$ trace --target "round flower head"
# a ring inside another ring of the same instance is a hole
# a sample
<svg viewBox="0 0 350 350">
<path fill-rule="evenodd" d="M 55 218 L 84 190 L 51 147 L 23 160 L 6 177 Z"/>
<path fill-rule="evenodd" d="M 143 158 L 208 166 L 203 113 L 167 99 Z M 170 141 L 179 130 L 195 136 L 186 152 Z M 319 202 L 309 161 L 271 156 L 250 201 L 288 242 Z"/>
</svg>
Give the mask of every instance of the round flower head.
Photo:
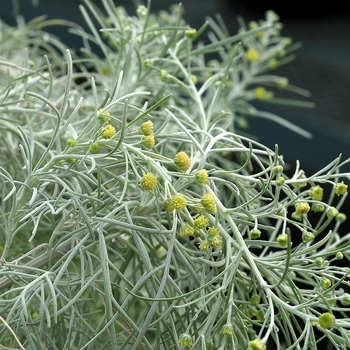
<svg viewBox="0 0 350 350">
<path fill-rule="evenodd" d="M 195 176 L 197 183 L 202 184 L 207 184 L 209 183 L 208 174 L 206 170 L 204 169 L 200 170 L 195 174 Z"/>
<path fill-rule="evenodd" d="M 277 242 L 280 247 L 285 248 L 288 244 L 288 235 L 284 233 L 285 234 L 280 234 L 277 238 Z"/>
<path fill-rule="evenodd" d="M 77 143 L 77 141 L 73 138 L 71 138 L 67 140 L 67 146 L 72 147 L 74 147 Z"/>
<path fill-rule="evenodd" d="M 223 325 L 220 331 L 220 334 L 227 336 L 233 336 L 233 328 L 232 324 L 227 324 Z"/>
<path fill-rule="evenodd" d="M 115 128 L 111 125 L 106 125 L 102 130 L 102 136 L 103 138 L 108 139 L 112 138 L 116 133 L 116 132 Z"/>
<path fill-rule="evenodd" d="M 155 188 L 157 184 L 157 179 L 155 175 L 152 173 L 150 172 L 143 176 L 143 177 L 141 180 L 141 184 L 143 188 L 147 190 L 151 190 L 155 189 Z"/>
<path fill-rule="evenodd" d="M 310 209 L 310 207 L 308 203 L 306 202 L 300 202 L 295 205 L 297 215 L 298 214 L 303 215 L 308 213 Z"/>
<path fill-rule="evenodd" d="M 153 148 L 155 145 L 155 139 L 153 134 L 149 135 L 144 135 L 142 139 L 143 144 L 148 148 Z"/>
<path fill-rule="evenodd" d="M 194 228 L 195 227 L 190 226 L 192 225 L 186 224 L 180 228 L 180 233 L 179 235 L 183 238 L 187 238 L 193 235 L 195 231 Z"/>
<path fill-rule="evenodd" d="M 327 312 L 320 315 L 318 321 L 319 321 L 319 325 L 323 328 L 328 329 L 332 328 L 335 322 L 335 318 L 334 315 L 329 312 Z"/>
<path fill-rule="evenodd" d="M 180 335 L 178 342 L 179 345 L 187 347 L 191 347 L 193 344 L 192 338 L 189 334 L 185 333 L 184 333 Z"/>
<path fill-rule="evenodd" d="M 249 233 L 249 238 L 254 239 L 258 239 L 261 235 L 261 231 L 258 229 L 252 229 Z"/>
<path fill-rule="evenodd" d="M 265 87 L 260 86 L 255 89 L 255 96 L 258 100 L 262 100 L 266 99 L 267 95 L 267 91 Z"/>
<path fill-rule="evenodd" d="M 211 246 L 216 249 L 218 249 L 222 247 L 222 243 L 223 243 L 222 239 L 220 235 L 215 235 L 217 236 L 210 236 L 208 237 L 208 241 Z"/>
<path fill-rule="evenodd" d="M 249 62 L 251 62 L 256 61 L 259 57 L 259 52 L 256 50 L 251 48 L 246 51 L 246 57 Z"/>
<path fill-rule="evenodd" d="M 209 221 L 207 217 L 203 215 L 201 215 L 195 219 L 194 222 L 194 227 L 198 229 L 204 229 L 208 225 Z"/>
<path fill-rule="evenodd" d="M 321 201 L 323 197 L 323 188 L 318 185 L 316 186 L 311 187 L 310 191 L 310 195 L 313 200 L 316 200 Z"/>
<path fill-rule="evenodd" d="M 204 241 L 201 241 L 199 245 L 199 249 L 202 251 L 207 251 L 210 247 L 211 246 L 209 242 L 206 240 L 202 240 Z"/>
<path fill-rule="evenodd" d="M 215 227 L 213 227 L 213 226 L 209 228 L 207 234 L 208 232 L 209 237 L 214 237 L 218 235 L 219 233 L 219 229 Z"/>
<path fill-rule="evenodd" d="M 167 199 L 164 203 L 164 208 L 166 212 L 173 212 L 171 211 L 175 210 L 175 208 L 173 204 L 172 199 Z"/>
<path fill-rule="evenodd" d="M 208 194 L 203 195 L 201 199 L 201 203 L 206 211 L 211 214 L 215 214 L 217 210 L 216 202 L 215 201 L 214 196 L 210 193 L 206 193 Z"/>
<path fill-rule="evenodd" d="M 177 153 L 174 158 L 174 162 L 177 167 L 180 171 L 186 171 L 190 168 L 191 164 L 191 161 L 189 157 L 184 151 Z"/>
<path fill-rule="evenodd" d="M 186 208 L 187 202 L 184 196 L 180 195 L 174 195 L 171 200 L 173 205 L 174 209 L 178 210 L 182 210 Z"/>
<path fill-rule="evenodd" d="M 93 143 L 90 147 L 90 152 L 93 153 L 97 153 L 99 148 L 99 144 L 97 143 Z"/>
<path fill-rule="evenodd" d="M 146 122 L 145 122 L 141 125 L 141 129 L 142 133 L 146 136 L 148 135 L 152 135 L 153 133 L 153 122 L 149 120 Z"/>
<path fill-rule="evenodd" d="M 347 193 L 347 189 L 348 187 L 343 181 L 340 183 L 336 184 L 335 188 L 335 192 L 337 196 L 339 196 L 343 195 Z"/>
<path fill-rule="evenodd" d="M 339 214 L 338 210 L 334 207 L 328 207 L 330 208 L 326 211 L 328 212 L 326 213 L 328 218 L 330 219 L 335 217 Z"/>
<path fill-rule="evenodd" d="M 265 344 L 259 339 L 255 339 L 249 342 L 249 346 L 248 349 L 251 350 L 265 350 L 266 348 Z"/>
<path fill-rule="evenodd" d="M 108 110 L 105 110 L 99 109 L 97 113 L 98 115 L 99 121 L 100 119 L 101 123 L 104 123 L 109 122 L 111 118 L 110 119 L 110 114 Z"/>
</svg>

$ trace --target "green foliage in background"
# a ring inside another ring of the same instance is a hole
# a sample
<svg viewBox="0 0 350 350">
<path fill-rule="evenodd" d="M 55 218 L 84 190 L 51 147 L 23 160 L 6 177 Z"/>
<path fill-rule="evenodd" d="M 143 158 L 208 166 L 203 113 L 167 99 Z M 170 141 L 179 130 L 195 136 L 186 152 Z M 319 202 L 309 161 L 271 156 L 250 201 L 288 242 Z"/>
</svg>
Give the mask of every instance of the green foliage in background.
<svg viewBox="0 0 350 350">
<path fill-rule="evenodd" d="M 71 30 L 83 38 L 84 46 L 79 54 L 71 52 L 57 39 L 42 31 L 42 18 L 13 28 L 0 24 L 0 225 L 0 343 L 2 349 L 251 349 L 316 349 L 322 340 L 335 350 L 350 347 L 349 268 L 349 234 L 339 234 L 340 225 L 347 219 L 340 209 L 346 197 L 348 173 L 343 173 L 340 157 L 315 174 L 305 174 L 298 163 L 292 176 L 285 175 L 283 157 L 246 134 L 245 128 L 253 116 L 271 119 L 307 137 L 308 133 L 277 116 L 254 108 L 254 101 L 309 107 L 312 103 L 278 97 L 282 88 L 306 97 L 308 93 L 289 84 L 287 79 L 275 75 L 273 71 L 293 58 L 291 52 L 298 46 L 280 35 L 281 25 L 276 14 L 268 12 L 264 20 L 241 25 L 238 35 L 230 36 L 221 19 L 209 20 L 198 30 L 188 27 L 182 18 L 182 6 L 175 6 L 169 11 L 152 14 L 149 7 L 139 6 L 134 17 L 108 0 L 104 0 L 104 13 L 87 0 L 81 10 L 90 30 L 90 35 L 75 26 Z M 99 48 L 102 58 L 89 47 L 94 44 Z M 201 42 L 203 34 L 208 33 L 209 43 Z"/>
</svg>

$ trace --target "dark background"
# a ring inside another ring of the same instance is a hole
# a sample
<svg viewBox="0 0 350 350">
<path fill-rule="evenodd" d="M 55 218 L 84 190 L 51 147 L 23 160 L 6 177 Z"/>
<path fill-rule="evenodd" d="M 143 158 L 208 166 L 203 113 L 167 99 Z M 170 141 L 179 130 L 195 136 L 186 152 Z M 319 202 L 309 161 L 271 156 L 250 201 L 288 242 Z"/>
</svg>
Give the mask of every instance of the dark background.
<svg viewBox="0 0 350 350">
<path fill-rule="evenodd" d="M 312 93 L 311 100 L 317 106 L 313 109 L 290 107 L 262 106 L 312 133 L 313 139 L 306 139 L 270 121 L 257 118 L 250 120 L 249 133 L 259 136 L 261 142 L 273 149 L 275 144 L 279 145 L 280 152 L 293 169 L 296 158 L 301 161 L 302 167 L 307 173 L 316 172 L 342 153 L 344 159 L 350 156 L 350 37 L 350 12 L 336 2 L 326 7 L 317 6 L 316 11 L 309 3 L 298 0 L 292 2 L 240 0 L 181 0 L 185 10 L 185 18 L 191 26 L 197 28 L 201 26 L 208 15 L 213 17 L 220 12 L 232 35 L 238 30 L 237 16 L 241 15 L 247 22 L 263 18 L 266 10 L 272 9 L 279 15 L 284 26 L 282 35 L 293 38 L 293 42 L 303 42 L 303 47 L 296 52 L 296 60 L 290 64 L 277 70 L 276 74 L 287 77 L 290 83 L 308 90 Z M 20 13 L 24 16 L 26 21 L 43 14 L 50 18 L 63 18 L 78 23 L 87 28 L 78 8 L 80 0 L 39 0 L 39 7 L 33 7 L 30 0 L 19 0 Z M 82 45 L 81 39 L 68 33 L 66 27 L 57 27 L 49 30 L 63 39 L 68 46 L 78 48 Z M 16 24 L 12 0 L 1 0 L 0 17 L 9 24 Z M 177 0 L 152 0 L 152 12 L 167 8 Z M 125 6 L 130 14 L 134 13 L 133 1 L 128 0 L 115 0 L 115 4 Z M 93 2 L 102 6 L 99 0 Z M 345 169 L 350 172 L 350 165 Z"/>
</svg>

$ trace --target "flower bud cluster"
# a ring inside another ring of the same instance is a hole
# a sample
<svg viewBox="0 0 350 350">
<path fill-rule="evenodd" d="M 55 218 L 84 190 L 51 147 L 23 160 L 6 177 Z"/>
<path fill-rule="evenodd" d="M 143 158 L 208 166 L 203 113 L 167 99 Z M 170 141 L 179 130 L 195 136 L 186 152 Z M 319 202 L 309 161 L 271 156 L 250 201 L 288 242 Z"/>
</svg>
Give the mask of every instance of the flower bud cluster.
<svg viewBox="0 0 350 350">
<path fill-rule="evenodd" d="M 153 148 L 155 145 L 155 139 L 153 131 L 153 122 L 149 120 L 146 122 L 144 122 L 141 126 L 141 130 L 143 134 L 142 141 L 145 147 L 149 148 Z"/>
</svg>

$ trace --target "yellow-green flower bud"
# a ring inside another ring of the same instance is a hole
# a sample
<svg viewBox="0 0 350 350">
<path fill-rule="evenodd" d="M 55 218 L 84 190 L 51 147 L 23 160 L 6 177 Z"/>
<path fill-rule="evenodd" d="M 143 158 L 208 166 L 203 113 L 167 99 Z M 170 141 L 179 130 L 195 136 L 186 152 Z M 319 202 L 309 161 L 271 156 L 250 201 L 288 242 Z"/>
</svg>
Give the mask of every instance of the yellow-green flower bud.
<svg viewBox="0 0 350 350">
<path fill-rule="evenodd" d="M 336 259 L 338 260 L 342 260 L 344 257 L 343 253 L 339 251 L 336 253 Z"/>
<path fill-rule="evenodd" d="M 141 180 L 141 184 L 144 189 L 146 190 L 150 190 L 150 191 L 155 189 L 157 184 L 157 179 L 155 175 L 153 173 L 149 172 L 150 173 L 145 174 Z"/>
<path fill-rule="evenodd" d="M 325 277 L 322 277 L 320 281 L 320 284 L 323 289 L 327 289 L 331 287 L 332 283 L 331 280 Z"/>
<path fill-rule="evenodd" d="M 172 200 L 172 204 L 175 210 L 181 210 L 185 209 L 186 205 L 187 205 L 187 201 L 183 195 L 177 195 L 173 196 L 171 200 Z"/>
<path fill-rule="evenodd" d="M 266 99 L 267 93 L 267 91 L 265 87 L 260 86 L 255 89 L 255 96 L 258 100 L 262 100 Z"/>
<path fill-rule="evenodd" d="M 334 315 L 329 312 L 327 312 L 320 315 L 318 320 L 319 324 L 322 328 L 328 329 L 332 328 L 335 322 L 335 318 Z"/>
<path fill-rule="evenodd" d="M 271 58 L 268 63 L 270 69 L 277 69 L 279 65 L 279 61 L 275 58 Z"/>
<path fill-rule="evenodd" d="M 346 221 L 347 217 L 346 214 L 342 213 L 338 213 L 336 216 L 336 220 L 342 223 Z"/>
<path fill-rule="evenodd" d="M 260 238 L 261 234 L 261 231 L 258 229 L 252 229 L 249 233 L 249 238 L 252 239 L 256 239 Z"/>
<path fill-rule="evenodd" d="M 215 214 L 217 210 L 217 208 L 214 196 L 210 193 L 206 193 L 208 194 L 203 195 L 201 199 L 201 203 L 206 211 L 211 214 Z"/>
<path fill-rule="evenodd" d="M 146 136 L 154 134 L 153 133 L 153 122 L 149 120 L 146 122 L 145 122 L 141 125 L 141 129 L 142 133 Z"/>
<path fill-rule="evenodd" d="M 272 168 L 272 173 L 276 175 L 278 175 L 282 173 L 283 171 L 283 166 L 279 165 L 275 166 Z"/>
<path fill-rule="evenodd" d="M 146 17 L 148 13 L 148 9 L 147 7 L 143 5 L 139 5 L 137 8 L 136 12 L 138 15 L 138 16 L 142 17 Z"/>
<path fill-rule="evenodd" d="M 199 245 L 199 249 L 202 251 L 207 251 L 210 247 L 210 243 L 206 240 L 204 240 L 200 242 Z"/>
<path fill-rule="evenodd" d="M 298 212 L 293 212 L 291 216 L 294 220 L 301 221 L 302 221 L 303 215 L 296 213 Z"/>
<path fill-rule="evenodd" d="M 209 182 L 208 174 L 206 170 L 205 169 L 201 169 L 203 170 L 199 170 L 195 175 L 195 178 L 198 183 L 201 184 L 208 184 Z"/>
<path fill-rule="evenodd" d="M 248 350 L 266 350 L 266 346 L 260 339 L 256 339 L 251 341 L 250 340 Z"/>
<path fill-rule="evenodd" d="M 167 82 L 168 78 L 168 73 L 167 71 L 162 69 L 160 72 L 160 77 L 161 81 L 166 82 Z"/>
<path fill-rule="evenodd" d="M 350 294 L 346 293 L 344 293 L 341 298 L 341 302 L 343 306 L 349 306 L 350 304 Z"/>
<path fill-rule="evenodd" d="M 259 52 L 256 50 L 252 48 L 251 48 L 247 50 L 245 56 L 246 54 L 246 59 L 250 62 L 256 61 L 259 57 Z"/>
<path fill-rule="evenodd" d="M 76 162 L 76 158 L 67 158 L 67 162 L 72 164 Z"/>
<path fill-rule="evenodd" d="M 98 117 L 101 122 L 101 123 L 105 123 L 110 121 L 111 117 L 110 116 L 110 112 L 107 110 L 99 109 L 97 113 Z"/>
<path fill-rule="evenodd" d="M 93 143 L 90 147 L 90 152 L 93 153 L 97 153 L 99 148 L 99 144 L 95 142 L 96 143 Z"/>
<path fill-rule="evenodd" d="M 223 243 L 222 239 L 220 235 L 215 235 L 217 236 L 208 236 L 208 241 L 210 245 L 216 249 L 218 249 L 222 247 L 222 243 Z"/>
<path fill-rule="evenodd" d="M 283 176 L 279 176 L 279 178 L 278 176 L 275 182 L 277 187 L 278 186 L 283 186 L 283 185 L 285 182 L 285 178 Z"/>
<path fill-rule="evenodd" d="M 251 298 L 250 301 L 252 305 L 259 305 L 260 303 L 260 299 L 261 299 L 259 295 L 258 294 L 254 294 Z"/>
<path fill-rule="evenodd" d="M 198 82 L 198 77 L 195 75 L 191 75 L 191 79 L 194 85 L 196 85 Z"/>
<path fill-rule="evenodd" d="M 191 164 L 191 161 L 189 157 L 184 151 L 177 153 L 174 158 L 174 163 L 180 171 L 186 171 L 190 168 Z"/>
<path fill-rule="evenodd" d="M 283 248 L 285 248 L 288 244 L 288 235 L 284 233 L 279 235 L 278 234 L 277 241 L 278 245 Z"/>
<path fill-rule="evenodd" d="M 203 215 L 201 215 L 195 219 L 194 222 L 194 227 L 197 229 L 204 229 L 208 225 L 209 221 L 207 217 Z"/>
<path fill-rule="evenodd" d="M 114 126 L 110 125 L 106 125 L 102 130 L 102 134 L 101 134 L 103 138 L 108 139 L 112 138 L 116 133 L 116 128 L 115 130 Z"/>
<path fill-rule="evenodd" d="M 303 215 L 308 213 L 310 209 L 310 207 L 308 203 L 306 202 L 298 202 L 300 203 L 296 203 L 295 207 L 297 215 L 298 214 Z"/>
<path fill-rule="evenodd" d="M 304 232 L 302 236 L 303 240 L 303 242 L 307 243 L 308 242 L 312 241 L 315 237 L 313 233 L 311 232 Z"/>
<path fill-rule="evenodd" d="M 149 59 L 145 59 L 143 62 L 146 67 L 148 67 L 152 65 L 152 60 Z"/>
<path fill-rule="evenodd" d="M 321 201 L 323 197 L 323 188 L 318 185 L 316 186 L 311 187 L 310 191 L 310 195 L 313 201 L 314 200 Z"/>
<path fill-rule="evenodd" d="M 284 77 L 280 77 L 277 83 L 277 87 L 280 89 L 283 89 L 287 87 L 289 83 L 289 80 L 288 79 Z"/>
<path fill-rule="evenodd" d="M 213 226 L 209 228 L 207 234 L 208 232 L 209 237 L 213 237 L 218 235 L 219 233 L 219 229 L 215 227 L 213 227 Z"/>
<path fill-rule="evenodd" d="M 185 33 L 186 37 L 191 38 L 193 38 L 196 34 L 197 32 L 195 28 L 193 28 L 185 30 Z"/>
<path fill-rule="evenodd" d="M 312 205 L 312 209 L 315 213 L 318 212 L 323 212 L 325 209 L 324 205 L 320 203 L 313 203 Z"/>
<path fill-rule="evenodd" d="M 330 219 L 335 217 L 339 214 L 338 210 L 334 207 L 328 207 L 330 208 L 326 211 L 328 212 L 326 213 L 328 218 Z"/>
<path fill-rule="evenodd" d="M 227 324 L 223 325 L 220 331 L 220 334 L 227 336 L 233 336 L 233 328 L 232 324 Z"/>
<path fill-rule="evenodd" d="M 171 211 L 175 210 L 175 208 L 173 204 L 172 199 L 167 199 L 164 203 L 164 208 L 166 212 L 173 212 Z"/>
<path fill-rule="evenodd" d="M 324 263 L 324 259 L 321 257 L 317 257 L 315 260 L 315 262 L 316 266 L 321 267 L 322 267 Z"/>
<path fill-rule="evenodd" d="M 182 333 L 179 338 L 178 343 L 180 346 L 191 347 L 193 345 L 193 341 L 191 336 L 189 334 L 185 333 Z"/>
<path fill-rule="evenodd" d="M 72 147 L 73 147 L 77 144 L 77 140 L 73 139 L 75 138 L 71 138 L 67 140 L 67 146 Z"/>
<path fill-rule="evenodd" d="M 155 145 L 155 139 L 153 134 L 149 135 L 145 135 L 142 137 L 142 141 L 145 147 L 149 148 L 153 148 Z"/>
<path fill-rule="evenodd" d="M 180 229 L 180 233 L 179 235 L 183 238 L 187 238 L 193 235 L 195 231 L 194 227 L 188 224 L 184 224 Z"/>
<path fill-rule="evenodd" d="M 339 196 L 343 195 L 347 193 L 347 190 L 348 186 L 342 181 L 341 183 L 337 183 L 335 187 L 335 192 L 337 196 Z"/>
</svg>

